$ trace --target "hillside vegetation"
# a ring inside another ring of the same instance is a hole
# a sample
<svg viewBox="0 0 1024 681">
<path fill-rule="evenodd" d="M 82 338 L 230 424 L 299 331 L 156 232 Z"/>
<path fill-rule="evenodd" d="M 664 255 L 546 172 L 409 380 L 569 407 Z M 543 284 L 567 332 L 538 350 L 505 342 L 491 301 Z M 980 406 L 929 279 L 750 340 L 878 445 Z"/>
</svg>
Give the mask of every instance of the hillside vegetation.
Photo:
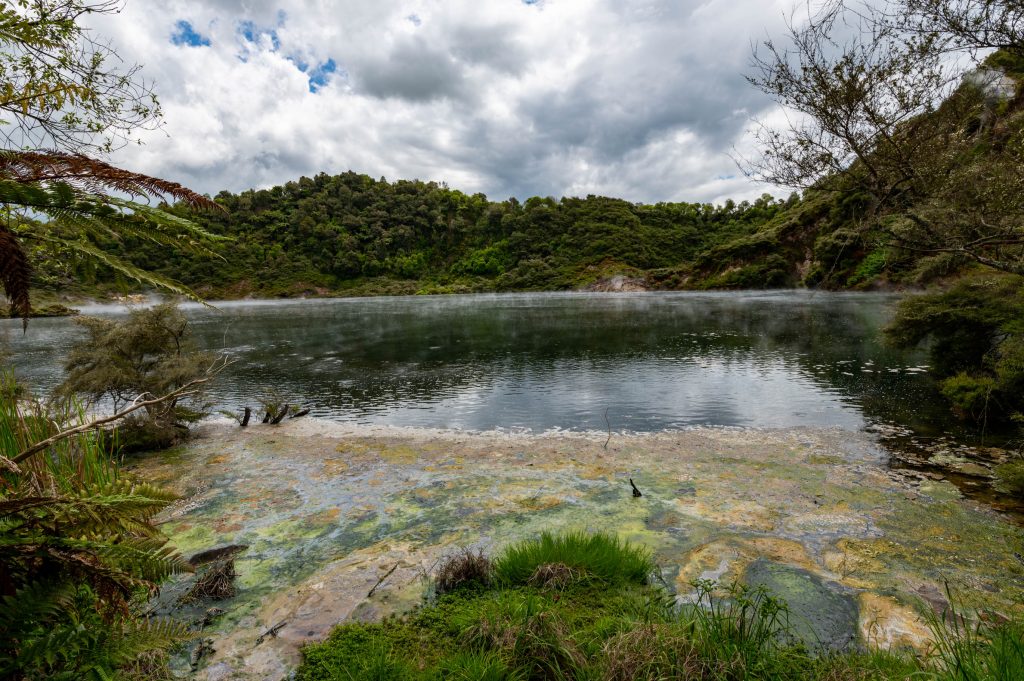
<svg viewBox="0 0 1024 681">
<path fill-rule="evenodd" d="M 866 196 L 848 188 L 812 189 L 783 201 L 765 195 L 756 201 L 718 205 L 691 203 L 638 204 L 606 197 L 490 201 L 482 194 L 469 195 L 435 182 L 378 179 L 348 171 L 335 177 L 323 173 L 268 189 L 218 193 L 215 199 L 226 211 L 198 217 L 203 228 L 231 239 L 213 245 L 214 258 L 174 252 L 147 240 L 111 241 L 97 245 L 127 258 L 137 266 L 180 281 L 207 297 L 388 294 L 577 289 L 600 284 L 619 274 L 648 289 L 773 288 L 805 286 L 838 289 L 893 285 L 920 285 L 964 271 L 971 262 L 954 254 L 918 252 L 894 245 L 890 227 Z M 1015 158 L 1024 148 L 1024 95 L 991 107 L 947 107 L 932 114 L 961 142 L 957 151 L 963 175 L 1013 171 Z M 45 291 L 135 291 L 138 285 L 101 266 L 83 264 L 41 245 L 36 256 L 35 288 Z"/>
</svg>

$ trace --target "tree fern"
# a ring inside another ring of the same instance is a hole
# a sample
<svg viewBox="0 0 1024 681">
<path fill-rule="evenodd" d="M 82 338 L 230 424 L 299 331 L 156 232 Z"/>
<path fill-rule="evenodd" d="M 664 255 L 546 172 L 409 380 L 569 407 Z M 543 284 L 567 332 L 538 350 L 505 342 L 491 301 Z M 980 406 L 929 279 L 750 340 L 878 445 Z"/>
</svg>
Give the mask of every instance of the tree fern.
<svg viewBox="0 0 1024 681">
<path fill-rule="evenodd" d="M 108 240 L 141 239 L 192 253 L 213 256 L 208 244 L 223 239 L 167 209 L 167 201 L 174 200 L 192 210 L 221 210 L 215 202 L 176 183 L 118 168 L 104 162 L 76 154 L 30 151 L 0 151 L 0 204 L 5 207 L 7 227 L 0 227 L 0 265 L 4 290 L 12 302 L 12 311 L 26 319 L 30 312 L 29 294 L 30 270 L 23 242 L 32 240 L 60 245 L 79 256 L 94 260 L 140 282 L 193 299 L 199 299 L 189 288 L 180 283 L 144 270 L 104 250 L 100 244 Z"/>
<path fill-rule="evenodd" d="M 145 651 L 161 649 L 190 635 L 180 623 L 145 619 L 136 616 L 139 595 L 153 592 L 162 580 L 173 574 L 193 571 L 192 566 L 172 548 L 151 519 L 176 497 L 168 491 L 118 475 L 97 433 L 69 439 L 22 462 L 18 472 L 0 470 L 0 679 L 115 678 L 118 667 Z M 0 455 L 10 457 L 34 438 L 46 436 L 55 426 L 40 417 L 43 409 L 20 404 L 7 378 L 1 378 L 0 389 Z"/>
</svg>

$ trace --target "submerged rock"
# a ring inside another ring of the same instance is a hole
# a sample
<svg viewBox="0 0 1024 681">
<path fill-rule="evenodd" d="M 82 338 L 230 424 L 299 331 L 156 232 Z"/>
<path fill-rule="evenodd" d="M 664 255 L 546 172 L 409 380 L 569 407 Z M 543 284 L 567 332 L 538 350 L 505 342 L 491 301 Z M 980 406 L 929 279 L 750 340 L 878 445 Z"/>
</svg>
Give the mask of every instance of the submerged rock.
<svg viewBox="0 0 1024 681">
<path fill-rule="evenodd" d="M 743 580 L 751 587 L 763 586 L 774 596 L 784 601 L 789 609 L 789 623 L 795 636 L 812 651 L 829 652 L 844 652 L 850 650 L 856 645 L 859 626 L 857 601 L 848 590 L 833 582 L 826 582 L 816 575 L 800 568 L 759 559 L 748 566 Z"/>
</svg>

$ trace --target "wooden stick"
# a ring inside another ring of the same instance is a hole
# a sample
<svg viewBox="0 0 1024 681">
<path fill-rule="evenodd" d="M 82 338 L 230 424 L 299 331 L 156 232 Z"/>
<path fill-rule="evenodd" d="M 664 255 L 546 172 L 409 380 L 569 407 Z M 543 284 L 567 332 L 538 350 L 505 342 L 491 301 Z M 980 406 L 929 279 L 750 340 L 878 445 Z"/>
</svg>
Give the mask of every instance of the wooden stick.
<svg viewBox="0 0 1024 681">
<path fill-rule="evenodd" d="M 367 593 L 367 598 L 371 597 L 375 592 L 384 582 L 391 574 L 395 572 L 400 563 L 396 563 L 385 575 L 380 578 L 371 590 Z"/>
</svg>

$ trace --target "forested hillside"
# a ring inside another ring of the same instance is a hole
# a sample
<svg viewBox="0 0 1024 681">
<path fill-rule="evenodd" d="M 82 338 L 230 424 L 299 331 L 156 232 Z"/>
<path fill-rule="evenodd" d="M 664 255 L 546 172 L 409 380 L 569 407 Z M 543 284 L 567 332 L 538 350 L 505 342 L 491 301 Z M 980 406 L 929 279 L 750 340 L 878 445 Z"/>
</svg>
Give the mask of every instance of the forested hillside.
<svg viewBox="0 0 1024 681">
<path fill-rule="evenodd" d="M 935 109 L 896 128 L 916 153 L 912 186 L 895 179 L 883 202 L 866 180 L 868 162 L 859 161 L 785 201 L 766 195 L 754 202 L 633 204 L 620 199 L 600 197 L 492 201 L 431 182 L 376 179 L 352 172 L 303 178 L 270 189 L 218 194 L 214 199 L 225 210 L 198 216 L 197 223 L 208 231 L 229 238 L 210 247 L 220 258 L 171 249 L 144 239 L 96 241 L 95 246 L 132 262 L 136 267 L 182 282 L 206 298 L 389 294 L 527 290 L 608 289 L 613 276 L 635 289 L 770 288 L 804 286 L 838 289 L 899 285 L 915 286 L 960 273 L 985 259 L 1010 257 L 992 236 L 1013 232 L 1022 199 L 1018 188 L 1024 148 L 1024 88 L 1011 88 L 1012 96 L 995 97 L 975 80 L 966 79 L 954 96 Z M 138 290 L 139 285 L 102 266 L 80 264 L 72 254 L 45 243 L 34 246 L 35 289 L 90 295 Z M 1024 72 L 1022 59 L 999 53 L 987 64 L 1015 84 Z M 905 171 L 878 151 L 872 158 L 881 166 L 890 163 L 893 176 Z"/>
<path fill-rule="evenodd" d="M 142 241 L 105 244 L 143 267 L 177 278 L 206 296 L 291 295 L 343 292 L 373 293 L 561 289 L 584 287 L 608 276 L 620 274 L 644 277 L 646 272 L 658 272 L 660 283 L 680 283 L 663 273 L 687 267 L 703 253 L 728 242 L 749 237 L 798 201 L 781 202 L 765 196 L 755 202 L 723 205 L 672 203 L 645 205 L 601 197 L 491 201 L 481 194 L 468 195 L 435 183 L 378 180 L 351 172 L 336 176 L 322 174 L 269 189 L 219 194 L 215 199 L 226 211 L 201 218 L 205 228 L 232 239 L 215 247 L 224 260 L 172 253 L 158 245 Z M 761 279 L 741 282 L 749 287 L 798 283 L 782 273 L 769 272 Z M 74 272 L 76 279 L 97 285 L 114 283 L 111 272 Z M 40 285 L 56 287 L 73 273 L 54 271 L 51 264 Z"/>
</svg>

